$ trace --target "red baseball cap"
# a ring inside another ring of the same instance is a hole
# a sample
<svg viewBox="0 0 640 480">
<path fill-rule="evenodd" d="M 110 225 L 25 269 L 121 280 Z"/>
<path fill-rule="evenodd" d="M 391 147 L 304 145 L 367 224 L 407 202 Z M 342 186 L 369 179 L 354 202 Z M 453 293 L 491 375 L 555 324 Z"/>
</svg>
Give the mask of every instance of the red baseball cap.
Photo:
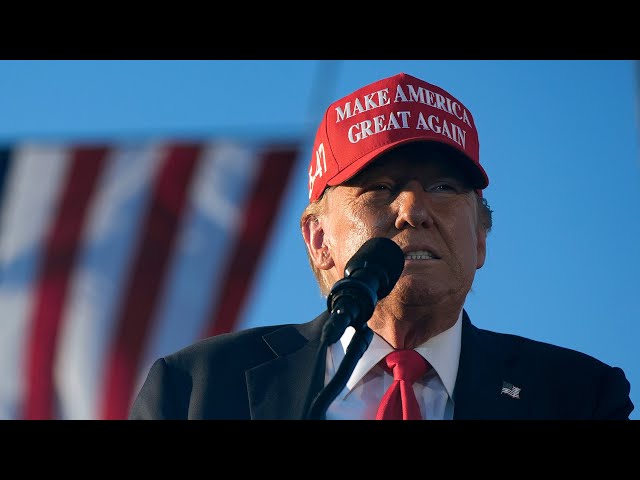
<svg viewBox="0 0 640 480">
<path fill-rule="evenodd" d="M 401 144 L 418 141 L 440 142 L 449 145 L 463 154 L 462 158 L 467 159 L 470 173 L 474 183 L 473 187 L 480 192 L 489 185 L 489 179 L 479 160 L 479 138 L 472 115 L 460 101 L 441 88 L 405 73 L 398 74 L 372 83 L 336 101 L 329 106 L 317 131 L 309 169 L 309 198 L 311 203 L 319 198 L 327 186 L 338 185 L 355 175 L 381 154 Z"/>
</svg>

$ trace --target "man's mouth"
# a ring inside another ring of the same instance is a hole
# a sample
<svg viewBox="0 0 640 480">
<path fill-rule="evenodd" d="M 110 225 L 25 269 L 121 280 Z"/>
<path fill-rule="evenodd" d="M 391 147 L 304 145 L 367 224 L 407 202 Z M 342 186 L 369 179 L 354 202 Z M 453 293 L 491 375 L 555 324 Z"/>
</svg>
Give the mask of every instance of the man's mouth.
<svg viewBox="0 0 640 480">
<path fill-rule="evenodd" d="M 418 260 L 439 259 L 436 255 L 429 251 L 425 250 L 420 250 L 418 251 L 413 251 L 405 253 L 405 260 Z"/>
</svg>

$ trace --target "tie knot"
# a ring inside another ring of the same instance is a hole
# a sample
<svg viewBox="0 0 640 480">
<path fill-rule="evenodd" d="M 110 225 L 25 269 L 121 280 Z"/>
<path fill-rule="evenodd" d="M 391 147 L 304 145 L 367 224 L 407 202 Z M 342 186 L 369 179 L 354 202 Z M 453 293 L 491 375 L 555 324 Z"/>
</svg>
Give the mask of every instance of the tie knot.
<svg viewBox="0 0 640 480">
<path fill-rule="evenodd" d="M 412 383 L 423 376 L 429 370 L 429 364 L 419 353 L 411 349 L 406 349 L 402 350 L 396 350 L 387 355 L 381 362 L 386 371 L 393 374 L 395 380 L 406 381 Z"/>
</svg>

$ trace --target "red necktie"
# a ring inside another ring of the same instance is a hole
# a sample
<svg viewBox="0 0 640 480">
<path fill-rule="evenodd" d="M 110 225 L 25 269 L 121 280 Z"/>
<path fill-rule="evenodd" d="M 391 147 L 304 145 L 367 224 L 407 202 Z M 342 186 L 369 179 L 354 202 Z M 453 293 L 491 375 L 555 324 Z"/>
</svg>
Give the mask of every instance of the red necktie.
<svg viewBox="0 0 640 480">
<path fill-rule="evenodd" d="M 413 349 L 407 350 L 396 350 L 385 357 L 380 363 L 383 368 L 394 376 L 393 382 L 383 396 L 377 411 L 376 420 L 421 420 L 422 418 L 418 402 L 413 389 L 413 383 L 427 372 L 430 366 L 422 356 Z"/>
</svg>

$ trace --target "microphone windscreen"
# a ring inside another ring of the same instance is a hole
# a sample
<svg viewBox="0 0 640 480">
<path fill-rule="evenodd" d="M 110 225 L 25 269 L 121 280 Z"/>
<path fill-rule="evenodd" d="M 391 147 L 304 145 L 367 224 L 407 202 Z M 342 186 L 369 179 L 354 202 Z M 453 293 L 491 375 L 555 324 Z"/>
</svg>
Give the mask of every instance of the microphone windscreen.
<svg viewBox="0 0 640 480">
<path fill-rule="evenodd" d="M 353 275 L 360 270 L 367 270 L 368 273 L 377 275 L 379 279 L 378 299 L 385 297 L 393 288 L 398 280 L 404 268 L 404 254 L 401 249 L 395 242 L 390 239 L 382 237 L 375 237 L 366 241 L 358 250 L 348 262 L 345 268 L 345 278 Z"/>
</svg>

